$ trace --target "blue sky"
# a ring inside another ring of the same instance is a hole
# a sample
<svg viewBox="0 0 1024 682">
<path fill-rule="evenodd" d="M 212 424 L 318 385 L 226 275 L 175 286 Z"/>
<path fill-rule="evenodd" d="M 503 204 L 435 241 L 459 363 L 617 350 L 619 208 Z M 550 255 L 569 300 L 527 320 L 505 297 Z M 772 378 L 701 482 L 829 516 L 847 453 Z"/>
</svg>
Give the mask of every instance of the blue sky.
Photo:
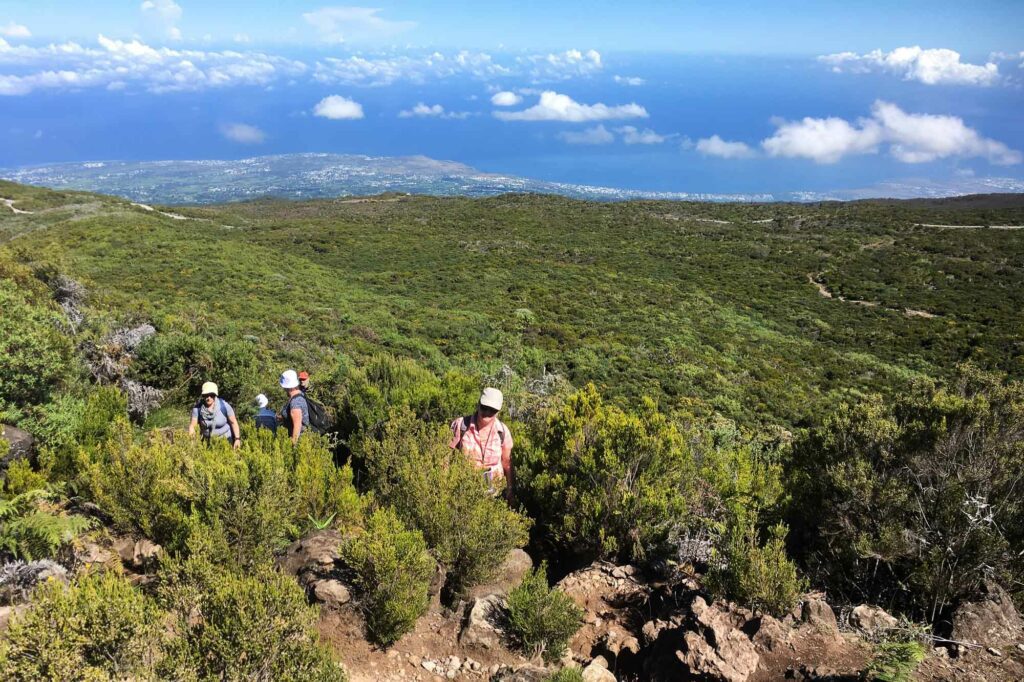
<svg viewBox="0 0 1024 682">
<path fill-rule="evenodd" d="M 1021 182 L 1024 144 L 1024 2 L 779 2 L 679 0 L 672 2 L 384 2 L 353 6 L 308 2 L 149 0 L 89 3 L 5 0 L 0 5 L 0 167 L 104 159 L 227 158 L 305 151 L 398 155 L 420 154 L 463 162 L 484 170 L 559 181 L 640 189 L 712 192 L 773 192 L 863 187 L 894 180 L 974 187 L 1014 187 Z"/>
</svg>

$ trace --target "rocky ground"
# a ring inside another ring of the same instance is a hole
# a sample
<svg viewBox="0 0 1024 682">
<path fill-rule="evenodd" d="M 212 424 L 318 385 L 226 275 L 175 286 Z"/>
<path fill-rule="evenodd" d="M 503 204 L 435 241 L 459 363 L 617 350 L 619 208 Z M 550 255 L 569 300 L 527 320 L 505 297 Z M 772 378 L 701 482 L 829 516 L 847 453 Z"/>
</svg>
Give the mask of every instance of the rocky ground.
<svg viewBox="0 0 1024 682">
<path fill-rule="evenodd" d="M 290 546 L 279 558 L 279 567 L 303 584 L 312 603 L 321 604 L 320 632 L 344 662 L 353 682 L 384 680 L 494 680 L 539 682 L 561 666 L 579 666 L 586 682 L 703 680 L 729 682 L 767 682 L 774 679 L 856 681 L 872 660 L 875 642 L 888 629 L 898 627 L 897 620 L 879 608 L 863 605 L 841 613 L 840 619 L 821 594 L 807 594 L 800 605 L 780 619 L 709 598 L 695 577 L 677 576 L 670 578 L 646 575 L 636 567 L 597 563 L 564 577 L 557 585 L 584 610 L 584 622 L 559 665 L 546 667 L 514 650 L 501 622 L 505 596 L 533 566 L 530 557 L 519 549 L 508 555 L 498 582 L 477 587 L 454 608 L 441 605 L 442 574 L 433 583 L 431 608 L 410 633 L 385 650 L 365 640 L 358 594 L 352 588 L 336 551 L 342 538 L 335 530 L 315 531 Z M 980 601 L 960 606 L 953 615 L 949 641 L 933 648 L 914 676 L 916 680 L 1010 681 L 1024 679 L 1024 624 L 1006 593 L 994 586 Z M 7 564 L 0 569 L 0 608 L 0 632 L 23 606 L 32 585 L 42 579 L 67 581 L 70 573 L 102 567 L 122 569 L 135 583 L 146 584 L 162 549 L 145 539 L 116 537 L 85 544 L 66 560 Z"/>
<path fill-rule="evenodd" d="M 558 586 L 584 609 L 584 622 L 560 665 L 581 666 L 586 682 L 708 680 L 731 682 L 766 682 L 770 680 L 858 680 L 873 658 L 874 641 L 899 623 L 880 608 L 861 605 L 839 619 L 821 594 L 807 594 L 800 605 L 780 619 L 709 598 L 695 578 L 678 576 L 668 579 L 643 574 L 638 568 L 599 562 L 563 577 Z M 518 550 L 508 556 L 499 582 L 478 587 L 454 608 L 443 608 L 438 597 L 441 579 L 435 581 L 432 607 L 411 632 L 386 651 L 372 646 L 363 637 L 357 597 L 349 589 L 336 560 L 337 532 L 319 531 L 292 545 L 281 559 L 282 568 L 298 577 L 314 600 L 324 603 L 319 629 L 345 662 L 353 680 L 542 680 L 559 666 L 546 668 L 514 651 L 501 624 L 504 596 L 533 565 L 528 555 Z M 917 680 L 1024 680 L 1024 626 L 1007 594 L 994 587 L 984 600 L 957 609 L 950 638 L 963 643 L 935 647 L 914 675 Z"/>
</svg>

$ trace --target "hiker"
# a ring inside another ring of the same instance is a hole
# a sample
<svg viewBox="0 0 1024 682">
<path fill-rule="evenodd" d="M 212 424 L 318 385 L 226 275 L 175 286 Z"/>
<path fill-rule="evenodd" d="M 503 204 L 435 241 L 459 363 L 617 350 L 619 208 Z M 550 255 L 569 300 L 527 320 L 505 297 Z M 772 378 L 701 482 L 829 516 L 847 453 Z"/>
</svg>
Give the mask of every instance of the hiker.
<svg viewBox="0 0 1024 682">
<path fill-rule="evenodd" d="M 514 480 L 511 458 L 513 443 L 511 434 L 506 426 L 496 417 L 503 405 L 503 396 L 501 391 L 495 388 L 485 388 L 479 399 L 475 414 L 457 419 L 451 423 L 452 439 L 449 444 L 450 448 L 460 450 L 474 465 L 483 470 L 488 482 L 498 479 L 504 478 L 507 484 L 505 494 L 510 498 Z"/>
<path fill-rule="evenodd" d="M 302 393 L 298 376 L 294 370 L 290 369 L 281 374 L 279 384 L 289 397 L 277 418 L 284 425 L 293 443 L 297 443 L 301 434 L 309 425 L 309 407 L 306 399 Z"/>
<path fill-rule="evenodd" d="M 219 398 L 218 393 L 218 386 L 212 382 L 206 382 L 202 385 L 200 398 L 193 406 L 188 431 L 189 437 L 195 437 L 197 425 L 202 439 L 209 444 L 212 438 L 228 438 L 236 450 L 241 447 L 240 429 L 233 409 L 226 401 Z"/>
<path fill-rule="evenodd" d="M 306 394 L 309 388 L 309 374 L 305 371 L 303 371 L 298 374 L 299 383 L 299 387 L 304 396 Z"/>
<path fill-rule="evenodd" d="M 272 433 L 276 433 L 277 425 L 277 417 L 274 411 L 268 408 L 268 399 L 265 395 L 261 393 L 256 398 L 255 402 L 258 409 L 255 419 L 256 427 L 269 429 Z"/>
</svg>

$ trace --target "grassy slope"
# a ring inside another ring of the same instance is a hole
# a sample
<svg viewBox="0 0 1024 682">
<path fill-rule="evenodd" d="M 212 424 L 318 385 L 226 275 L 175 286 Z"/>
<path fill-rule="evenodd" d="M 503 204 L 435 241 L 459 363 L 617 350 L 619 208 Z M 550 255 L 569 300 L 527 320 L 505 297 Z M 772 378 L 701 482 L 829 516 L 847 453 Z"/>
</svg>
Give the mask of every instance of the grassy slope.
<svg viewBox="0 0 1024 682">
<path fill-rule="evenodd" d="M 896 389 L 917 372 L 937 376 L 965 357 L 1024 376 L 1019 313 L 1024 297 L 1024 232 L 917 228 L 914 222 L 969 223 L 978 213 L 915 205 L 849 204 L 744 206 L 654 202 L 602 204 L 547 197 L 511 195 L 480 200 L 417 197 L 390 201 L 253 202 L 174 211 L 205 220 L 177 220 L 129 206 L 128 202 L 78 193 L 55 193 L 5 183 L 0 192 L 33 215 L 0 214 L 0 240 L 18 233 L 8 246 L 26 257 L 53 261 L 94 288 L 92 306 L 118 311 L 117 316 L 152 320 L 162 331 L 177 328 L 256 337 L 275 360 L 326 362 L 338 352 L 365 352 L 381 346 L 441 368 L 454 364 L 489 375 L 506 362 L 522 374 L 540 374 L 542 364 L 577 383 L 592 380 L 625 401 L 652 394 L 668 404 L 716 410 L 745 421 L 798 422 L 818 410 L 837 389 Z M 818 272 L 835 292 L 883 304 L 873 308 L 822 298 L 806 278 Z M 999 208 L 1000 223 L 1022 222 L 1023 210 Z M 885 309 L 915 308 L 943 314 L 931 320 Z"/>
</svg>

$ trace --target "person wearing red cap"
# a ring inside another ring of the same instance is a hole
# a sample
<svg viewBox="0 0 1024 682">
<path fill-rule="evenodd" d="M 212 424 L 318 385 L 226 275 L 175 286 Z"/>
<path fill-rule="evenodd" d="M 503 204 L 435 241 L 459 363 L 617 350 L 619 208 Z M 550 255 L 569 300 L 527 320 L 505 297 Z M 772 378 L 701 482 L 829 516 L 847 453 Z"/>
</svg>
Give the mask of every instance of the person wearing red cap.
<svg viewBox="0 0 1024 682">
<path fill-rule="evenodd" d="M 302 393 L 305 394 L 309 388 L 309 375 L 306 371 L 302 371 L 298 374 L 299 384 L 299 388 Z"/>
</svg>

